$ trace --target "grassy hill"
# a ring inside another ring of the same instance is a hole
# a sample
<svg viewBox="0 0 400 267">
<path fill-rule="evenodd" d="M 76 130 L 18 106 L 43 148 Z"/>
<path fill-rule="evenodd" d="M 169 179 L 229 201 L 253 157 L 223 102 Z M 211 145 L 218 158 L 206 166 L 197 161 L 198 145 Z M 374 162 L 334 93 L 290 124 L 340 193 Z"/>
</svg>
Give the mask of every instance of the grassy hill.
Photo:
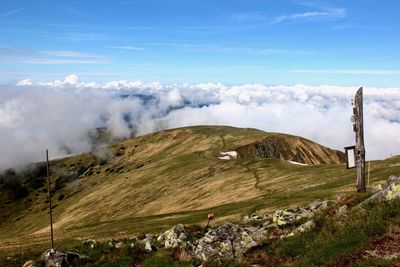
<svg viewBox="0 0 400 267">
<path fill-rule="evenodd" d="M 300 137 L 275 133 L 268 133 L 257 130 L 218 126 L 197 126 L 164 131 L 123 141 L 94 152 L 51 161 L 56 242 L 60 245 L 73 243 L 88 237 L 107 239 L 163 230 L 177 223 L 191 224 L 205 222 L 209 211 L 214 212 L 218 222 L 234 220 L 245 214 L 260 210 L 272 210 L 276 208 L 307 203 L 313 200 L 335 198 L 338 194 L 355 190 L 355 170 L 346 170 L 341 152 L 332 150 Z M 32 170 L 24 170 L 20 184 L 12 185 L 15 190 L 10 190 L 10 181 L 4 179 L 0 182 L 3 186 L 0 197 L 0 250 L 22 250 L 46 247 L 48 236 L 47 192 L 44 181 L 43 164 L 39 164 L 32 176 Z M 371 162 L 371 185 L 384 181 L 390 175 L 400 172 L 400 157 L 395 157 L 382 161 Z M 221 152 L 238 151 L 238 156 L 229 160 L 219 159 Z M 11 192 L 24 192 L 16 195 Z"/>
</svg>

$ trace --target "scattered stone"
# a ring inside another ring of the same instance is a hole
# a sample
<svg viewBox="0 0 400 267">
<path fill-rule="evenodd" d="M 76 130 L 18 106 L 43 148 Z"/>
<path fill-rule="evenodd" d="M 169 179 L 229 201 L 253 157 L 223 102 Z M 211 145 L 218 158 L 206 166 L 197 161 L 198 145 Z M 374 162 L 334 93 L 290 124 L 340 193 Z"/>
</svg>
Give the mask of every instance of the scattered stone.
<svg viewBox="0 0 400 267">
<path fill-rule="evenodd" d="M 231 260 L 240 259 L 246 251 L 255 246 L 257 246 L 257 244 L 252 238 L 244 229 L 239 226 L 234 224 L 229 223 L 219 227 L 216 229 L 209 230 L 204 237 L 199 240 L 194 252 L 196 257 L 204 261 L 210 260 L 211 259 L 218 262 L 221 262 L 225 260 Z"/>
<path fill-rule="evenodd" d="M 117 241 L 113 239 L 107 242 L 108 246 L 114 248 L 116 243 L 117 243 Z"/>
<path fill-rule="evenodd" d="M 321 204 L 318 209 L 318 211 L 320 211 L 324 210 L 328 208 L 328 202 L 327 201 L 323 201 L 322 203 L 321 201 Z"/>
<path fill-rule="evenodd" d="M 314 228 L 315 226 L 315 224 L 313 220 L 310 220 L 296 228 L 293 232 L 294 235 L 299 235 Z"/>
<path fill-rule="evenodd" d="M 124 242 L 119 242 L 115 244 L 115 248 L 119 249 L 125 246 Z"/>
<path fill-rule="evenodd" d="M 154 238 L 154 234 L 147 234 L 145 235 L 147 240 L 152 241 Z"/>
<path fill-rule="evenodd" d="M 348 206 L 346 205 L 344 205 L 342 206 L 336 210 L 336 214 L 340 214 L 344 213 L 348 211 Z"/>
<path fill-rule="evenodd" d="M 152 247 L 150 242 L 151 241 L 147 240 L 145 242 L 145 250 L 149 251 L 150 253 L 152 251 Z"/>
<path fill-rule="evenodd" d="M 25 262 L 23 266 L 21 267 L 36 267 L 37 266 L 35 262 L 32 260 L 28 260 L 30 261 Z"/>
<path fill-rule="evenodd" d="M 94 239 L 86 239 L 88 240 L 84 240 L 82 243 L 83 246 L 87 246 L 93 249 L 93 248 L 97 246 L 97 241 Z"/>
</svg>

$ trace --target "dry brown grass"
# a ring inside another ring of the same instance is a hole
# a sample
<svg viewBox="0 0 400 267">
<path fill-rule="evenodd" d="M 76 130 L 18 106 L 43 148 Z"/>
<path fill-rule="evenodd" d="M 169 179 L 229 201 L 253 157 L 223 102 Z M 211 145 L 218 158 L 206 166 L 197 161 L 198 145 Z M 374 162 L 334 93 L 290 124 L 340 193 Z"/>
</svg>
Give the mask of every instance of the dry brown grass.
<svg viewBox="0 0 400 267">
<path fill-rule="evenodd" d="M 213 211 L 216 215 L 216 222 L 229 218 L 237 218 L 242 214 L 262 209 L 268 209 L 306 202 L 319 198 L 331 198 L 340 192 L 353 190 L 353 170 L 346 170 L 344 165 L 336 165 L 300 166 L 276 159 L 242 159 L 223 161 L 215 157 L 220 151 L 228 151 L 275 134 L 271 134 L 252 129 L 245 129 L 217 126 L 204 126 L 169 130 L 124 141 L 111 146 L 105 154 L 109 155 L 108 163 L 101 166 L 99 172 L 71 183 L 56 193 L 55 198 L 63 193 L 67 197 L 60 201 L 55 200 L 54 216 L 56 235 L 61 240 L 73 240 L 88 236 L 103 238 L 149 231 L 159 231 L 176 223 L 202 223 L 206 220 L 208 211 Z M 48 218 L 44 194 L 37 196 L 32 192 L 30 196 L 33 200 L 31 206 L 21 206 L 23 213 L 12 213 L 6 221 L 0 223 L 0 249 L 33 244 L 43 244 L 46 240 L 45 236 L 48 231 Z M 373 183 L 385 180 L 389 174 L 399 173 L 400 167 L 398 157 L 384 161 L 374 162 L 371 175 Z M 78 162 L 88 165 L 95 156 L 88 153 L 52 162 L 52 166 L 56 166 L 62 169 Z M 284 137 L 291 145 L 300 144 L 302 139 L 285 135 Z M 318 153 L 326 151 L 316 144 L 312 144 Z"/>
</svg>

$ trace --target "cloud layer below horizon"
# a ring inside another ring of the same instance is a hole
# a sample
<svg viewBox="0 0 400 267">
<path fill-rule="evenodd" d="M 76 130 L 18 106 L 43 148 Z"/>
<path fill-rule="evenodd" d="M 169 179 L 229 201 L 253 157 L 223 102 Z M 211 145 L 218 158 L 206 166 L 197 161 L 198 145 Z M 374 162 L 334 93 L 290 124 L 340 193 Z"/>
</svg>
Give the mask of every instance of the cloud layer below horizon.
<svg viewBox="0 0 400 267">
<path fill-rule="evenodd" d="M 266 131 L 287 133 L 302 136 L 332 148 L 342 150 L 346 146 L 354 144 L 354 135 L 350 118 L 352 114 L 351 100 L 358 88 L 353 87 L 296 85 L 292 86 L 267 86 L 259 84 L 246 84 L 235 86 L 211 83 L 195 84 L 166 85 L 156 82 L 152 83 L 121 81 L 112 81 L 105 83 L 81 82 L 76 75 L 69 75 L 62 81 L 58 80 L 46 83 L 23 80 L 14 85 L 0 85 L 0 169 L 17 166 L 31 162 L 43 160 L 43 150 L 48 147 L 54 157 L 66 156 L 66 146 L 71 153 L 80 153 L 91 149 L 87 134 L 88 130 L 98 127 L 107 127 L 115 137 L 126 137 L 130 134 L 129 126 L 134 125 L 138 136 L 164 129 L 194 125 L 225 125 L 256 128 Z M 400 88 L 364 88 L 365 140 L 368 159 L 382 159 L 392 155 L 400 154 Z"/>
</svg>

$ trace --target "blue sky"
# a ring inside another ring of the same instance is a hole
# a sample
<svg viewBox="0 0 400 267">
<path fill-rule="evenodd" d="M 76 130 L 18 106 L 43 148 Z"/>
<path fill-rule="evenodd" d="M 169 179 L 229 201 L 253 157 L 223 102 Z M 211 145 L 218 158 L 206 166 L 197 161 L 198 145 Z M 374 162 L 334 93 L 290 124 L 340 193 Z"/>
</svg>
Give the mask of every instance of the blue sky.
<svg viewBox="0 0 400 267">
<path fill-rule="evenodd" d="M 400 3 L 394 0 L 338 0 L 326 1 L 266 0 L 262 1 L 252 0 L 243 1 L 229 0 L 200 1 L 190 0 L 143 0 L 75 1 L 37 0 L 33 1 L 1 0 L 0 5 L 0 83 L 10 83 L 27 78 L 43 81 L 58 80 L 71 73 L 77 74 L 81 80 L 101 82 L 120 79 L 180 83 L 221 82 L 226 84 L 261 83 L 269 85 L 302 83 L 312 85 L 327 84 L 357 86 L 400 86 Z"/>
</svg>

